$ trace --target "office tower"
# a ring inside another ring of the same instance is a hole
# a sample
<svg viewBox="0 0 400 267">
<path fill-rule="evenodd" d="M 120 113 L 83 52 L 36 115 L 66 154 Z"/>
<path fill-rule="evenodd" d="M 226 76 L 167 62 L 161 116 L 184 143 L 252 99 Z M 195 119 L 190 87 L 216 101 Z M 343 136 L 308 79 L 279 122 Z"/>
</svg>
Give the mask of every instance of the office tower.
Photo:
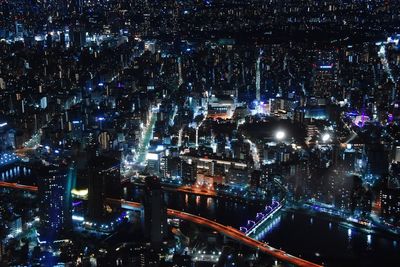
<svg viewBox="0 0 400 267">
<path fill-rule="evenodd" d="M 62 234 L 70 229 L 71 225 L 71 192 L 73 180 L 72 174 L 72 167 L 69 167 L 63 162 L 52 163 L 44 162 L 36 169 L 38 180 L 39 211 L 40 223 L 39 234 L 42 241 L 51 242 L 58 239 Z"/>
<path fill-rule="evenodd" d="M 0 121 L 0 152 L 9 151 L 10 151 L 15 148 L 15 137 L 16 131 L 10 127 L 9 127 L 7 123 L 8 122 Z"/>
<path fill-rule="evenodd" d="M 334 52 L 326 52 L 318 55 L 317 61 L 313 64 L 313 72 L 312 80 L 313 96 L 318 97 L 316 98 L 323 97 L 330 97 L 333 95 L 337 94 L 337 67 L 338 69 L 336 55 Z"/>
<path fill-rule="evenodd" d="M 77 26 L 77 27 L 74 28 L 72 32 L 72 43 L 71 45 L 76 48 L 81 48 L 85 46 L 86 44 L 86 33 L 82 27 Z"/>
<path fill-rule="evenodd" d="M 81 13 L 83 9 L 84 1 L 85 0 L 66 0 L 66 4 L 63 6 L 66 6 L 69 11 L 75 13 Z"/>
<path fill-rule="evenodd" d="M 155 175 L 159 175 L 160 173 L 161 161 L 165 153 L 163 152 L 165 151 L 160 151 L 154 150 L 156 151 L 150 151 L 148 152 L 146 157 L 147 159 L 147 169 L 150 174 Z"/>
<path fill-rule="evenodd" d="M 88 207 L 88 217 L 89 219 L 98 221 L 104 218 L 104 202 L 106 198 L 120 198 L 121 193 L 120 174 L 120 167 L 119 160 L 113 157 L 109 156 L 101 155 L 102 156 L 93 157 L 88 163 L 89 170 Z"/>
<path fill-rule="evenodd" d="M 15 39 L 19 40 L 23 38 L 23 33 L 24 29 L 23 24 L 18 22 L 17 20 L 15 23 Z"/>
<path fill-rule="evenodd" d="M 46 46 L 47 48 L 51 48 L 52 47 L 53 39 L 52 35 L 49 33 L 46 35 Z"/>
<path fill-rule="evenodd" d="M 60 35 L 60 43 L 61 47 L 65 48 L 66 46 L 66 37 L 64 32 L 61 32 Z"/>
<path fill-rule="evenodd" d="M 260 78 L 261 80 L 260 69 L 262 51 L 260 51 L 260 53 L 257 59 L 256 66 L 256 100 L 259 101 L 260 101 L 260 91 L 261 83 Z"/>
<path fill-rule="evenodd" d="M 155 250 L 159 250 L 163 241 L 167 234 L 167 222 L 166 209 L 163 192 L 161 187 L 160 180 L 155 176 L 149 176 L 145 178 L 144 197 L 144 206 L 145 232 L 145 236 L 150 242 L 152 246 Z"/>
<path fill-rule="evenodd" d="M 190 162 L 182 161 L 181 166 L 181 176 L 184 183 L 193 183 L 196 181 L 197 171 L 197 162 L 193 161 L 190 160 Z"/>
</svg>

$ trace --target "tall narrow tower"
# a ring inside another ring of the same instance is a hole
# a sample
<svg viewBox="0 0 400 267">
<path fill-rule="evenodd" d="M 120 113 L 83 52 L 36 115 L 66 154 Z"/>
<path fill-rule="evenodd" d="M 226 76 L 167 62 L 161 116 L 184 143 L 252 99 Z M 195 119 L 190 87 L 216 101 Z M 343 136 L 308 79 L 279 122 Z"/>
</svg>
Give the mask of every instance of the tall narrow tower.
<svg viewBox="0 0 400 267">
<path fill-rule="evenodd" d="M 181 57 L 178 57 L 177 61 L 178 63 L 178 67 L 179 83 L 179 87 L 183 84 L 182 69 Z"/>
<path fill-rule="evenodd" d="M 143 204 L 144 208 L 145 235 L 146 239 L 150 241 L 153 249 L 157 251 L 161 248 L 161 244 L 167 235 L 167 218 L 166 209 L 163 192 L 161 187 L 160 180 L 155 176 L 149 176 L 145 178 L 144 196 L 144 200 Z"/>
<path fill-rule="evenodd" d="M 256 99 L 259 103 L 260 99 L 260 89 L 261 85 L 260 80 L 260 67 L 261 61 L 262 51 L 261 49 L 256 63 Z"/>
<path fill-rule="evenodd" d="M 50 163 L 46 162 L 45 164 L 38 163 L 37 171 L 38 179 L 39 212 L 40 222 L 39 232 L 40 234 L 40 239 L 51 243 L 59 238 L 62 233 L 71 229 L 72 222 L 71 219 L 72 206 L 71 191 L 73 182 L 73 178 L 71 175 L 71 168 L 63 162 L 58 162 Z"/>
</svg>

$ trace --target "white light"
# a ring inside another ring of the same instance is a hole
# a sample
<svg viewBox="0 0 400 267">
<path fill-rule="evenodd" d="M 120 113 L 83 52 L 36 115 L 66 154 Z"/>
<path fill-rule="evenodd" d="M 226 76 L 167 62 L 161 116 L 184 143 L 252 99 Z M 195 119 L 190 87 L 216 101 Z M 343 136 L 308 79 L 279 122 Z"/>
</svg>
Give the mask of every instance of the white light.
<svg viewBox="0 0 400 267">
<path fill-rule="evenodd" d="M 326 142 L 330 140 L 331 138 L 330 134 L 329 133 L 325 133 L 324 135 L 323 133 L 322 140 L 324 142 Z"/>
<path fill-rule="evenodd" d="M 84 220 L 85 219 L 81 216 L 76 215 L 72 215 L 72 220 L 77 221 L 83 222 Z"/>
<path fill-rule="evenodd" d="M 286 135 L 284 131 L 278 131 L 275 136 L 277 140 L 283 140 L 284 139 Z"/>
<path fill-rule="evenodd" d="M 154 153 L 147 153 L 146 158 L 148 160 L 158 160 L 158 154 Z"/>
</svg>

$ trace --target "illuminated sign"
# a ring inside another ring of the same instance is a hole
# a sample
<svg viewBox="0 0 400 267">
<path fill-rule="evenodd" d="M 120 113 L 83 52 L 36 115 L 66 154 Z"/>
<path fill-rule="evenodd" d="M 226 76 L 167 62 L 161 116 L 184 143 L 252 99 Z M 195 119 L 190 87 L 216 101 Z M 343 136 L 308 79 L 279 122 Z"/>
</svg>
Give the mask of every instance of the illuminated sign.
<svg viewBox="0 0 400 267">
<path fill-rule="evenodd" d="M 72 215 L 72 220 L 76 221 L 80 221 L 80 222 L 84 221 L 84 217 L 76 215 Z"/>
<path fill-rule="evenodd" d="M 146 158 L 148 160 L 158 160 L 158 154 L 154 153 L 147 153 Z"/>
<path fill-rule="evenodd" d="M 320 69 L 332 69 L 333 68 L 333 64 L 331 65 L 322 65 L 321 64 Z"/>
</svg>

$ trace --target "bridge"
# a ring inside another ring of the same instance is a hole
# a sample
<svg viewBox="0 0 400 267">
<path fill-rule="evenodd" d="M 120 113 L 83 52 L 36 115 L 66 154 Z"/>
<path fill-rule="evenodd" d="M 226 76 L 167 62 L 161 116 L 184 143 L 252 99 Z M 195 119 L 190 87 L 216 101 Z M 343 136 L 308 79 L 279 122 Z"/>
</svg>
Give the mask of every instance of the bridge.
<svg viewBox="0 0 400 267">
<path fill-rule="evenodd" d="M 251 238 L 244 233 L 230 226 L 226 226 L 211 220 L 198 216 L 184 212 L 176 210 L 171 209 L 167 209 L 167 214 L 168 216 L 191 222 L 200 225 L 210 228 L 226 236 L 243 244 L 253 248 L 259 251 L 269 255 L 277 259 L 297 266 L 304 267 L 322 267 L 322 266 L 291 255 L 281 250 L 272 247 L 267 244 Z M 130 207 L 136 210 L 141 210 L 142 206 L 140 203 L 114 199 L 106 199 L 109 201 L 116 203 L 120 203 L 122 207 Z"/>
<path fill-rule="evenodd" d="M 210 228 L 228 237 L 241 243 L 273 257 L 279 260 L 301 267 L 322 267 L 322 266 L 289 254 L 282 250 L 277 249 L 267 244 L 249 237 L 244 233 L 230 226 L 226 226 L 211 220 L 198 216 L 184 212 L 172 209 L 167 209 L 167 214 L 168 216 L 191 222 L 196 224 Z M 143 212 L 143 207 L 141 203 L 128 201 L 121 199 L 109 199 L 108 197 L 107 202 L 117 204 L 121 206 L 121 208 L 134 210 Z M 0 182 L 0 187 L 4 187 L 22 190 L 32 191 L 36 191 L 39 189 L 35 186 L 27 186 L 14 183 Z"/>
<path fill-rule="evenodd" d="M 19 177 L 21 178 L 23 177 L 27 177 L 31 175 L 31 171 L 25 163 L 15 154 L 0 153 L 0 181 L 9 181 Z"/>
<path fill-rule="evenodd" d="M 14 189 L 19 190 L 23 190 L 27 191 L 36 192 L 38 191 L 38 187 L 36 186 L 20 185 L 22 184 L 7 182 L 1 182 L 0 180 L 0 187 Z"/>
<path fill-rule="evenodd" d="M 271 205 L 272 206 L 266 206 L 265 210 L 261 212 L 257 213 L 256 220 L 257 221 L 248 220 L 246 227 L 240 227 L 240 231 L 251 237 L 256 235 L 256 233 L 260 226 L 261 226 L 269 219 L 278 211 L 282 208 L 282 206 L 279 202 L 275 201 L 273 201 Z"/>
</svg>

